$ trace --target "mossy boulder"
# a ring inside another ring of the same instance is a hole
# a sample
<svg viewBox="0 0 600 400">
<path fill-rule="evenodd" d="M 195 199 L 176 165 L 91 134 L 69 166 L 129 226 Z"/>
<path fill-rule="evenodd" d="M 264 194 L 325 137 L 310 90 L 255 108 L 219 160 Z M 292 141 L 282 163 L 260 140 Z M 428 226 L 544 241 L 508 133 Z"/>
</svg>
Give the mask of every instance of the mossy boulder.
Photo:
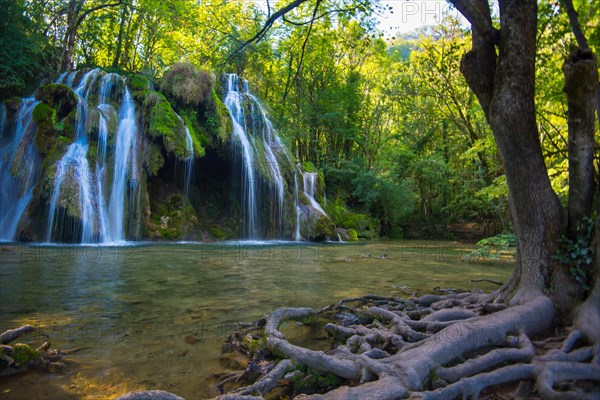
<svg viewBox="0 0 600 400">
<path fill-rule="evenodd" d="M 36 133 L 34 139 L 34 143 L 38 151 L 42 154 L 47 154 L 54 144 L 57 135 L 57 131 L 65 127 L 58 123 L 56 110 L 44 103 L 39 103 L 34 109 L 32 113 L 32 119 L 37 125 Z"/>
<path fill-rule="evenodd" d="M 216 78 L 212 72 L 201 70 L 191 63 L 186 63 L 180 62 L 173 65 L 164 75 L 160 87 L 161 91 L 177 102 L 181 106 L 192 106 L 197 107 L 212 100 L 211 94 L 213 90 Z"/>
<path fill-rule="evenodd" d="M 301 165 L 302 166 L 302 170 L 309 173 L 314 173 L 319 171 L 317 169 L 312 162 L 308 161 L 304 161 Z"/>
<path fill-rule="evenodd" d="M 65 154 L 70 143 L 72 143 L 72 139 L 62 136 L 58 136 L 50 150 L 47 153 L 43 161 L 41 171 L 41 176 L 36 189 L 36 194 L 33 198 L 39 198 L 49 199 L 52 193 L 54 185 L 54 179 L 56 172 L 56 164 Z"/>
<path fill-rule="evenodd" d="M 64 118 L 76 108 L 78 101 L 77 96 L 70 87 L 60 84 L 51 83 L 40 87 L 35 94 L 35 98 L 40 101 L 55 109 L 58 120 L 62 120 Z"/>
<path fill-rule="evenodd" d="M 20 366 L 26 366 L 28 363 L 39 360 L 41 357 L 40 353 L 35 350 L 28 345 L 22 343 L 18 343 L 13 346 L 13 350 L 10 356 Z"/>
<path fill-rule="evenodd" d="M 217 225 L 213 225 L 209 230 L 210 233 L 215 239 L 220 240 L 226 240 L 234 237 L 234 233 L 230 230 L 224 227 L 219 226 Z"/>
<path fill-rule="evenodd" d="M 315 235 L 317 239 L 321 240 L 327 237 L 331 238 L 335 233 L 335 226 L 332 220 L 327 216 L 323 215 L 317 219 L 315 230 Z"/>
<path fill-rule="evenodd" d="M 348 229 L 348 233 L 349 241 L 358 241 L 358 234 L 356 230 L 352 229 Z"/>
</svg>

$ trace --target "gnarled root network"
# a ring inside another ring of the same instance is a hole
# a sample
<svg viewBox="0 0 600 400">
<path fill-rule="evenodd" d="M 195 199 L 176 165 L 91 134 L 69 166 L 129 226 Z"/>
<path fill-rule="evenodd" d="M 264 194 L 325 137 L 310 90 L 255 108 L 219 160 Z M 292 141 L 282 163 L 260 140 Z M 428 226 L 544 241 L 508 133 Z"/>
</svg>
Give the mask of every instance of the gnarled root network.
<svg viewBox="0 0 600 400">
<path fill-rule="evenodd" d="M 401 398 L 432 399 L 478 398 L 481 393 L 508 384 L 505 389 L 515 390 L 512 397 L 525 398 L 535 395 L 544 399 L 598 399 L 600 395 L 600 344 L 588 341 L 588 336 L 574 329 L 560 341 L 539 336 L 547 332 L 554 318 L 554 309 L 550 299 L 541 295 L 523 304 L 509 307 L 492 302 L 489 295 L 478 293 L 460 293 L 439 296 L 427 295 L 411 299 L 398 299 L 371 295 L 343 300 L 316 312 L 309 308 L 282 308 L 275 311 L 267 318 L 264 328 L 267 348 L 282 359 L 252 385 L 234 390 L 218 399 L 256 399 L 265 396 L 296 369 L 309 368 L 322 374 L 334 375 L 340 379 L 338 387 L 321 394 L 300 394 L 295 398 L 310 399 L 397 399 Z M 323 328 L 333 340 L 333 348 L 327 352 L 308 349 L 291 343 L 280 330 L 280 325 L 287 320 L 302 321 L 316 316 L 338 318 L 338 323 L 327 323 Z"/>
</svg>

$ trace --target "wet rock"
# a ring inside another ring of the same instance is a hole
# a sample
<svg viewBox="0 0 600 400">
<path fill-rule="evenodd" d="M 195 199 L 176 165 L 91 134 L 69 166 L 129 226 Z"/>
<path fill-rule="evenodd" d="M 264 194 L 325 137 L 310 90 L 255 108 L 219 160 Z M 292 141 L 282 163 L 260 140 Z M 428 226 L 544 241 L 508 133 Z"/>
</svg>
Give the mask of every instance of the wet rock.
<svg viewBox="0 0 600 400">
<path fill-rule="evenodd" d="M 148 390 L 146 391 L 141 391 L 131 392 L 121 396 L 120 396 L 114 400 L 186 400 L 181 397 L 165 391 L 159 390 Z"/>
</svg>

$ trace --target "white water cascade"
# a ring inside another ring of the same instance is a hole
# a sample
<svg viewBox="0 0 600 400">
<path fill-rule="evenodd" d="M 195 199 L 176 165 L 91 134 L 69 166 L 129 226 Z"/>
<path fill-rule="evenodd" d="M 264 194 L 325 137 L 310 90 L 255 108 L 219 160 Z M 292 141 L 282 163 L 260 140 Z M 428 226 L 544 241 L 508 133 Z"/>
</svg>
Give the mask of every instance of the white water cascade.
<svg viewBox="0 0 600 400">
<path fill-rule="evenodd" d="M 317 200 L 315 199 L 316 185 L 318 174 L 314 172 L 313 173 L 301 171 L 303 178 L 303 190 L 306 197 L 310 202 L 312 207 L 316 209 L 324 215 L 328 215 L 326 213 Z"/>
<path fill-rule="evenodd" d="M 0 109 L 0 189 L 0 241 L 10 241 L 14 240 L 19 223 L 27 206 L 30 202 L 39 171 L 39 165 L 40 161 L 34 146 L 32 138 L 35 132 L 32 128 L 32 111 L 39 102 L 32 98 L 26 98 L 21 101 L 15 123 L 13 127 L 7 119 L 7 110 L 3 104 Z"/>
<path fill-rule="evenodd" d="M 77 188 L 81 223 L 80 243 L 118 243 L 127 240 L 126 227 L 139 212 L 139 162 L 136 156 L 138 148 L 138 130 L 134 104 L 130 93 L 121 78 L 115 74 L 104 74 L 100 69 L 94 69 L 85 74 L 74 91 L 77 96 L 77 126 L 75 142 L 69 145 L 66 153 L 57 164 L 53 192 L 51 197 L 46 239 L 49 243 L 55 239 L 57 230 L 61 238 L 62 222 L 57 207 L 62 191 L 73 186 Z M 89 139 L 86 133 L 87 120 L 90 113 L 88 101 L 93 90 L 99 86 L 97 104 L 93 107 L 98 113 L 98 140 L 95 170 L 91 169 L 88 161 Z M 113 145 L 109 147 L 109 131 L 108 122 L 114 112 L 114 103 L 121 103 L 118 115 L 118 125 Z M 57 82 L 66 80 L 65 84 L 72 87 L 77 73 L 75 72 L 66 76 L 62 75 Z M 131 226 L 130 233 L 136 233 L 136 228 Z M 112 183 L 108 181 L 112 174 Z M 129 222 L 125 217 L 129 214 Z"/>
<path fill-rule="evenodd" d="M 242 168 L 242 214 L 244 222 L 244 236 L 249 239 L 259 238 L 260 232 L 260 226 L 258 212 L 260 204 L 258 200 L 259 184 L 258 169 L 263 166 L 270 185 L 273 189 L 277 204 L 271 205 L 271 209 L 277 216 L 279 238 L 283 236 L 283 216 L 285 193 L 285 183 L 277 157 L 277 153 L 283 150 L 278 137 L 258 100 L 248 92 L 248 83 L 244 80 L 240 81 L 237 75 L 227 73 L 224 86 L 227 91 L 224 103 L 230 113 L 233 127 L 234 151 L 241 153 Z"/>
</svg>

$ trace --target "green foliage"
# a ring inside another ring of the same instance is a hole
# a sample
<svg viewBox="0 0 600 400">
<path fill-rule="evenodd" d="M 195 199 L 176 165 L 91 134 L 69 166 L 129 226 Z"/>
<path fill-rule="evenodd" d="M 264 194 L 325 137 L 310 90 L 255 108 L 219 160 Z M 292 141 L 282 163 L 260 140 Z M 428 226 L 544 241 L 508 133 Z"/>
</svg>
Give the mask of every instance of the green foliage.
<svg viewBox="0 0 600 400">
<path fill-rule="evenodd" d="M 215 82 L 215 76 L 210 72 L 200 70 L 190 63 L 175 63 L 164 75 L 161 82 L 161 90 L 176 100 L 181 106 L 198 106 L 212 99 L 212 93 Z"/>
<path fill-rule="evenodd" d="M 593 256 L 593 251 L 591 245 L 594 224 L 592 218 L 585 218 L 577 223 L 577 234 L 575 238 L 568 238 L 564 236 L 561 239 L 561 247 L 553 257 L 560 262 L 568 269 L 571 276 L 581 287 L 583 296 L 587 295 L 590 289 L 590 285 Z"/>
<path fill-rule="evenodd" d="M 479 248 L 475 249 L 468 254 L 465 259 L 469 260 L 492 259 L 499 259 L 503 251 L 516 247 L 516 236 L 513 234 L 498 234 L 496 236 L 485 238 L 476 243 Z"/>
<path fill-rule="evenodd" d="M 52 73 L 57 59 L 55 50 L 50 44 L 49 39 L 39 32 L 38 25 L 25 14 L 26 6 L 24 0 L 0 0 L 0 7 L 2 14 L 0 21 L 0 72 L 0 100 L 16 95 L 21 95 L 32 88 L 43 77 Z"/>
<path fill-rule="evenodd" d="M 485 238 L 477 242 L 477 246 L 485 246 L 494 247 L 500 250 L 504 250 L 510 247 L 516 247 L 516 236 L 513 234 L 499 234 L 493 237 Z"/>
</svg>

